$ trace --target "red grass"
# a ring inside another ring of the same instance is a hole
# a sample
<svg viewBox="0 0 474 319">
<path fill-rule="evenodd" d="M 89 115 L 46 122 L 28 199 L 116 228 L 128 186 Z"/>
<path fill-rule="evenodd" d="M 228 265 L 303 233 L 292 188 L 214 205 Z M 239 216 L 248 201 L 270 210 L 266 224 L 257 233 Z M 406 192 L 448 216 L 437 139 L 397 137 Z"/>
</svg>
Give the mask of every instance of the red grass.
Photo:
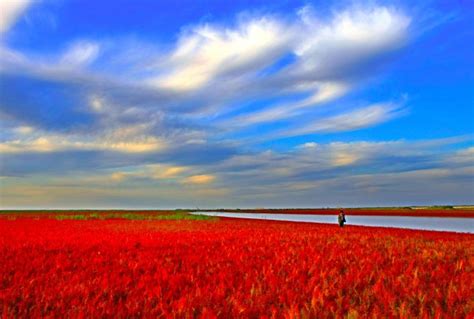
<svg viewBox="0 0 474 319">
<path fill-rule="evenodd" d="M 85 221 L 42 219 L 25 219 L 9 220 L 0 217 L 0 313 L 4 318 L 15 317 L 103 317 L 107 318 L 166 317 L 187 318 L 198 317 L 287 318 L 366 317 L 377 318 L 404 317 L 434 317 L 465 318 L 474 316 L 473 288 L 474 278 L 474 235 L 436 232 L 356 227 L 339 228 L 335 225 L 223 219 L 216 221 L 155 221 L 103 220 Z"/>
<path fill-rule="evenodd" d="M 146 216 L 151 215 L 159 215 L 174 214 L 178 211 L 160 210 L 55 210 L 57 211 L 49 210 L 13 210 L 9 211 L 5 210 L 0 212 L 0 218 L 21 219 L 42 219 L 47 218 L 56 219 L 57 216 L 64 216 L 85 215 L 83 216 L 97 215 L 97 214 L 106 216 L 109 215 L 118 215 L 125 214 L 142 215 Z"/>
</svg>

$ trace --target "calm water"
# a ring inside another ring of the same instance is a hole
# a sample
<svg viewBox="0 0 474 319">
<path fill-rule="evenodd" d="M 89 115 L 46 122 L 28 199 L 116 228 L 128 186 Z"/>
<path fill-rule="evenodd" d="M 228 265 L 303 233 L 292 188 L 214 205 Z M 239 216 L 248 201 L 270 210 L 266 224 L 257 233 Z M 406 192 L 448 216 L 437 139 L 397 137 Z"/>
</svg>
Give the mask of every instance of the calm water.
<svg viewBox="0 0 474 319">
<path fill-rule="evenodd" d="M 428 230 L 461 232 L 470 233 L 474 233 L 474 218 L 451 218 L 429 217 L 416 217 L 394 216 L 358 216 L 346 215 L 347 225 L 373 226 Z M 300 222 L 307 222 L 322 223 L 337 224 L 337 215 L 309 215 L 287 214 L 247 213 L 240 213 L 214 212 L 211 211 L 207 212 L 196 212 L 192 214 L 237 218 L 258 219 L 274 220 Z"/>
</svg>

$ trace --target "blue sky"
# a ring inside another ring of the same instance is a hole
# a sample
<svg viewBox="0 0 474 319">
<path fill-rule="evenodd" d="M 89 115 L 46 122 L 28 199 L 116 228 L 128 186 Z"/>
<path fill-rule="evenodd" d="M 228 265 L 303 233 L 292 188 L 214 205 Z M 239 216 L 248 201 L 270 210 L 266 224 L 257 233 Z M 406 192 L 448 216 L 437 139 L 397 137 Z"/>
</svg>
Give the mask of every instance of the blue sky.
<svg viewBox="0 0 474 319">
<path fill-rule="evenodd" d="M 4 0 L 0 2 L 0 205 L 5 208 L 121 208 L 377 206 L 443 204 L 472 204 L 474 190 L 474 6 L 467 1 L 377 1 L 87 1 L 48 1 Z"/>
</svg>

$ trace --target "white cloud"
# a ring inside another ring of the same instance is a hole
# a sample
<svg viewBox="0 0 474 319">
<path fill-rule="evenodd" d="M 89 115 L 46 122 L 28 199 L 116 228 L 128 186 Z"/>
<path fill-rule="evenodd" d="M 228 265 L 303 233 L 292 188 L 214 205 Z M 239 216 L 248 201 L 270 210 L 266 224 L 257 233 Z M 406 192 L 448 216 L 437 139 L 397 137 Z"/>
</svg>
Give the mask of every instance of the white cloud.
<svg viewBox="0 0 474 319">
<path fill-rule="evenodd" d="M 103 175 L 95 175 L 92 177 L 85 178 L 85 181 L 94 182 L 109 182 L 107 181 L 121 182 L 132 179 L 141 180 L 142 182 L 147 180 L 155 182 L 158 181 L 165 181 L 167 185 L 178 184 L 180 179 L 182 181 L 182 174 L 192 169 L 189 167 L 179 166 L 175 166 L 164 164 L 150 164 L 146 165 L 139 165 L 126 167 L 126 170 L 114 170 L 111 174 Z M 209 182 L 205 180 L 207 175 L 198 175 L 184 178 L 185 181 L 192 180 L 197 184 L 200 180 L 202 183 Z"/>
<path fill-rule="evenodd" d="M 171 166 L 173 167 L 168 167 L 160 171 L 155 173 L 156 174 L 152 176 L 155 178 L 171 178 L 175 177 L 188 170 L 189 168 L 181 166 Z"/>
<path fill-rule="evenodd" d="M 20 126 L 13 129 L 14 132 L 22 135 L 26 135 L 31 134 L 34 130 L 35 129 L 29 126 Z"/>
<path fill-rule="evenodd" d="M 347 84 L 339 82 L 325 82 L 319 85 L 316 93 L 299 105 L 297 107 L 299 108 L 306 107 L 325 102 L 330 101 L 340 96 L 341 96 L 347 92 L 349 88 Z"/>
<path fill-rule="evenodd" d="M 202 175 L 196 175 L 190 176 L 184 179 L 183 183 L 186 184 L 208 184 L 213 182 L 216 178 L 214 175 L 204 174 Z"/>
<path fill-rule="evenodd" d="M 314 116 L 314 108 L 343 96 L 358 84 L 352 73 L 351 67 L 402 45 L 407 37 L 410 19 L 397 10 L 384 7 L 370 7 L 363 9 L 347 9 L 319 21 L 307 6 L 295 17 L 260 16 L 241 20 L 233 27 L 221 27 L 217 25 L 204 25 L 191 28 L 181 34 L 174 50 L 168 53 L 156 53 L 155 62 L 147 69 L 145 60 L 140 66 L 145 77 L 131 82 L 126 71 L 122 76 L 95 73 L 82 67 L 93 63 L 104 48 L 110 48 L 110 43 L 104 45 L 88 40 L 74 41 L 59 58 L 59 62 L 47 63 L 49 57 L 25 57 L 10 53 L 6 59 L 18 61 L 9 67 L 9 72 L 24 72 L 33 77 L 66 84 L 71 91 L 80 83 L 79 94 L 84 94 L 84 100 L 97 126 L 88 133 L 78 132 L 64 138 L 46 135 L 23 136 L 3 143 L 2 148 L 9 152 L 71 148 L 82 149 L 113 149 L 123 152 L 145 152 L 161 149 L 164 139 L 171 139 L 173 144 L 182 141 L 199 141 L 204 144 L 212 136 L 226 130 L 238 129 L 243 126 L 290 119 L 290 126 L 296 127 L 278 135 L 271 132 L 270 136 L 292 136 L 311 133 L 355 130 L 387 121 L 400 113 L 386 104 L 374 105 L 357 110 L 344 106 L 338 115 L 321 119 Z M 280 104 L 263 110 L 256 108 L 243 115 L 225 119 L 226 112 L 235 111 L 246 102 L 293 94 L 307 97 L 288 104 Z M 64 106 L 64 117 L 77 115 L 77 111 Z M 281 58 L 289 55 L 293 58 L 280 66 Z M 198 112 L 199 108 L 211 108 L 214 113 Z M 19 118 L 17 122 L 34 124 L 35 119 L 28 121 Z M 260 72 L 268 67 L 273 68 L 273 72 Z M 216 114 L 218 118 L 212 122 L 207 120 Z M 107 64 L 102 70 L 114 69 Z M 12 111 L 13 116 L 21 117 Z"/>
<path fill-rule="evenodd" d="M 39 138 L 27 141 L 16 140 L 0 143 L 0 153 L 11 153 L 32 152 L 48 152 L 53 151 L 56 147 L 49 139 L 45 138 Z"/>
<path fill-rule="evenodd" d="M 224 27 L 208 24 L 185 29 L 172 51 L 164 54 L 157 50 L 153 62 L 142 61 L 137 65 L 127 65 L 124 72 L 117 72 L 118 76 L 88 72 L 82 68 L 94 62 L 103 48 L 111 48 L 110 43 L 105 46 L 89 40 L 74 41 L 59 58 L 59 62 L 47 64 L 48 58 L 34 57 L 29 58 L 23 57 L 10 67 L 9 72 L 20 70 L 38 77 L 71 83 L 87 83 L 93 95 L 89 99 L 89 109 L 99 116 L 108 116 L 109 121 L 100 121 L 106 126 L 119 119 L 132 118 L 134 114 L 125 114 L 122 107 L 115 107 L 122 104 L 125 96 L 134 104 L 129 107 L 151 117 L 164 111 L 169 118 L 182 113 L 194 114 L 197 121 L 208 116 L 225 115 L 215 122 L 216 126 L 237 129 L 244 126 L 289 119 L 304 114 L 311 114 L 314 107 L 334 100 L 348 93 L 364 79 L 355 77 L 353 67 L 403 45 L 408 35 L 410 19 L 401 12 L 391 8 L 370 6 L 363 9 L 349 9 L 335 13 L 327 18 L 318 20 L 308 7 L 302 9 L 297 17 L 283 19 L 275 16 L 261 16 L 241 20 L 233 27 Z M 247 102 L 290 94 L 310 96 L 291 103 L 281 104 L 262 110 L 258 108 L 222 121 L 226 114 L 237 114 L 236 110 Z M 127 77 L 133 67 L 140 68 L 132 73 L 147 75 L 133 81 Z M 278 67 L 281 58 L 290 54 L 294 59 Z M 105 70 L 114 69 L 113 65 L 107 65 L 113 58 L 100 62 L 106 64 Z M 268 67 L 275 68 L 271 73 L 262 72 Z M 117 51 L 128 50 L 117 44 Z M 121 112 L 120 116 L 111 116 Z"/>
<path fill-rule="evenodd" d="M 125 173 L 119 172 L 115 172 L 110 175 L 111 180 L 115 182 L 120 182 L 124 180 L 127 176 Z"/>
<path fill-rule="evenodd" d="M 169 164 L 155 164 L 106 169 L 107 175 L 97 171 L 44 178 L 39 172 L 39 179 L 6 177 L 4 191 L 8 192 L 6 204 L 16 200 L 15 194 L 28 194 L 27 199 L 33 203 L 41 203 L 44 187 L 48 188 L 48 196 L 56 193 L 48 186 L 55 187 L 61 191 L 67 189 L 70 196 L 83 196 L 83 190 L 93 188 L 96 195 L 102 198 L 106 192 L 112 199 L 126 198 L 129 205 L 163 205 L 163 199 L 171 199 L 172 206 L 196 206 L 193 201 L 203 195 L 207 198 L 198 206 L 212 207 L 206 194 L 218 196 L 222 204 L 233 206 L 294 206 L 359 205 L 376 205 L 377 198 L 384 197 L 382 203 L 388 205 L 389 198 L 398 203 L 406 201 L 410 203 L 449 200 L 462 202 L 472 197 L 472 185 L 474 169 L 472 158 L 472 146 L 456 151 L 453 146 L 467 142 L 463 136 L 449 139 L 410 141 L 399 140 L 375 142 L 367 141 L 320 143 L 309 142 L 292 150 L 281 152 L 270 151 L 236 156 L 218 164 L 192 166 L 182 171 Z M 174 176 L 154 178 L 153 173 L 168 173 Z M 113 199 L 113 205 L 117 206 L 117 201 Z M 217 175 L 219 182 L 214 184 Z"/>
<path fill-rule="evenodd" d="M 166 143 L 162 140 L 153 136 L 143 137 L 141 139 L 129 140 L 111 140 L 101 137 L 90 140 L 71 136 L 51 135 L 52 134 L 38 137 L 32 137 L 28 136 L 22 139 L 12 140 L 0 143 L 0 153 L 18 153 L 41 152 L 50 152 L 68 150 L 103 150 L 127 153 L 144 153 L 162 150 L 166 147 Z"/>
<path fill-rule="evenodd" d="M 176 90 L 193 90 L 198 89 L 222 75 L 241 76 L 248 71 L 255 72 L 269 64 L 282 53 L 282 49 L 287 45 L 287 30 L 276 20 L 264 17 L 242 23 L 235 29 L 222 29 L 209 25 L 200 26 L 182 35 L 175 50 L 165 60 L 164 65 L 171 68 L 165 71 L 165 75 L 150 80 L 155 86 Z"/>
<path fill-rule="evenodd" d="M 27 8 L 31 1 L 29 0 L 0 0 L 0 33 L 6 32 L 15 22 L 23 11 Z"/>
<path fill-rule="evenodd" d="M 312 149 L 313 149 L 318 147 L 318 143 L 312 142 L 308 142 L 303 144 L 297 147 L 301 148 Z"/>
<path fill-rule="evenodd" d="M 464 149 L 463 149 L 451 155 L 448 159 L 449 162 L 458 163 L 456 164 L 474 165 L 474 147 L 469 147 Z"/>
<path fill-rule="evenodd" d="M 267 77 L 250 80 L 248 87 L 240 88 L 231 82 L 226 88 L 229 92 L 236 90 L 253 92 L 254 87 L 266 88 L 261 94 L 271 94 L 275 92 L 288 93 L 305 93 L 310 96 L 295 102 L 280 104 L 264 109 L 251 110 L 244 114 L 234 116 L 223 123 L 225 127 L 240 127 L 288 119 L 301 114 L 310 113 L 315 106 L 325 104 L 345 95 L 354 87 L 358 86 L 364 81 L 365 73 L 370 73 L 370 68 L 366 64 L 377 57 L 401 47 L 406 43 L 411 19 L 401 12 L 391 8 L 381 7 L 353 8 L 338 12 L 326 19 L 318 19 L 310 7 L 306 7 L 299 11 L 299 20 L 283 23 L 286 27 L 287 31 L 286 53 L 293 54 L 294 60 Z M 222 77 L 222 81 L 229 80 Z"/>
<path fill-rule="evenodd" d="M 378 103 L 341 114 L 316 120 L 312 123 L 304 125 L 300 127 L 287 130 L 277 134 L 278 137 L 285 137 L 296 136 L 315 133 L 326 133 L 351 131 L 373 126 L 382 123 L 402 114 L 405 111 L 397 105 L 392 103 Z"/>
<path fill-rule="evenodd" d="M 334 77 L 342 76 L 355 65 L 377 55 L 397 48 L 403 45 L 407 39 L 407 33 L 410 22 L 410 18 L 398 11 L 387 7 L 370 7 L 366 8 L 353 8 L 336 13 L 328 23 L 309 16 L 304 17 L 304 31 L 295 53 L 299 57 L 298 64 L 293 72 L 300 75 L 304 75 L 309 78 Z"/>
<path fill-rule="evenodd" d="M 340 152 L 333 155 L 332 162 L 334 166 L 343 166 L 350 165 L 356 163 L 359 158 L 356 154 L 348 152 Z"/>
<path fill-rule="evenodd" d="M 85 41 L 79 41 L 70 45 L 69 47 L 60 59 L 60 65 L 68 68 L 85 66 L 93 62 L 97 57 L 100 51 L 100 46 L 96 43 Z"/>
<path fill-rule="evenodd" d="M 114 171 L 112 174 L 108 175 L 104 178 L 104 176 L 95 176 L 91 179 L 87 179 L 93 182 L 106 182 L 109 180 L 116 182 L 122 182 L 127 179 L 153 180 L 171 180 L 175 179 L 180 176 L 191 168 L 180 166 L 171 166 L 164 164 L 151 164 L 149 165 L 141 165 L 130 167 L 125 171 Z"/>
<path fill-rule="evenodd" d="M 300 101 L 292 103 L 288 103 L 260 111 L 253 112 L 249 114 L 240 115 L 229 120 L 224 124 L 227 126 L 246 126 L 286 119 L 299 114 L 307 108 L 315 106 L 322 103 L 328 102 L 341 96 L 347 92 L 349 88 L 348 85 L 341 83 L 327 82 L 319 84 L 316 92 L 309 97 Z"/>
<path fill-rule="evenodd" d="M 192 91 L 198 90 L 210 82 L 219 81 L 240 84 L 237 80 L 242 76 L 255 75 L 265 67 L 277 62 L 279 58 L 286 54 L 295 54 L 296 60 L 270 76 L 257 79 L 264 82 L 269 79 L 280 80 L 287 77 L 290 82 L 285 85 L 296 90 L 306 89 L 315 90 L 313 103 L 318 103 L 340 95 L 341 88 L 325 81 L 334 82 L 334 78 L 343 78 L 350 68 L 375 56 L 402 46 L 406 41 L 410 19 L 399 11 L 385 7 L 367 7 L 347 10 L 335 13 L 331 18 L 323 21 L 306 14 L 300 14 L 298 19 L 284 21 L 274 17 L 266 16 L 242 21 L 234 28 L 222 28 L 218 26 L 206 25 L 193 28 L 182 35 L 175 50 L 168 55 L 160 58 L 161 62 L 156 67 L 160 73 L 148 81 L 161 88 Z M 299 12 L 308 11 L 307 7 Z"/>
<path fill-rule="evenodd" d="M 332 196 L 330 192 L 353 189 L 341 186 L 354 180 L 356 186 L 384 187 L 377 177 L 387 178 L 402 188 L 417 175 L 432 178 L 451 178 L 454 172 L 472 174 L 473 148 L 468 148 L 460 151 L 442 150 L 440 141 L 409 142 L 403 141 L 336 143 L 328 144 L 309 142 L 293 150 L 254 153 L 252 144 L 259 136 L 242 141 L 238 134 L 229 140 L 222 141 L 221 132 L 246 126 L 283 120 L 288 120 L 288 131 L 268 133 L 270 137 L 279 137 L 355 130 L 380 124 L 402 114 L 404 110 L 394 103 L 381 103 L 354 109 L 352 101 L 333 109 L 330 103 L 364 84 L 368 76 L 372 76 L 385 54 L 404 46 L 411 35 L 411 18 L 401 11 L 391 7 L 369 6 L 353 7 L 323 17 L 310 7 L 301 8 L 298 16 L 257 16 L 239 21 L 234 26 L 202 25 L 185 29 L 169 53 L 155 49 L 162 44 L 146 44 L 146 54 L 136 53 L 144 48 L 138 43 L 75 41 L 63 52 L 52 53 L 45 56 L 23 54 L 0 46 L 0 69 L 67 87 L 82 97 L 89 118 L 93 119 L 93 127 L 86 131 L 74 128 L 57 133 L 40 119 L 28 118 L 29 111 L 5 114 L 12 128 L 4 135 L 11 138 L 0 143 L 0 151 L 9 162 L 5 172 L 12 174 L 39 175 L 44 173 L 34 166 L 29 170 L 18 169 L 24 159 L 30 161 L 38 153 L 98 150 L 109 153 L 88 166 L 91 175 L 100 175 L 103 184 L 93 191 L 110 196 L 146 196 L 147 200 L 172 195 L 181 201 L 205 194 L 229 195 L 229 190 L 242 197 L 272 196 L 276 200 L 288 200 L 287 191 L 309 190 L 311 198 Z M 1 1 L 0 32 L 7 32 L 29 1 Z M 76 156 L 78 152 L 64 155 L 63 165 L 51 174 L 81 170 L 70 156 Z M 57 98 L 61 119 L 77 115 L 77 109 Z M 261 110 L 259 100 L 277 100 L 281 96 L 300 99 L 290 103 L 277 104 Z M 39 101 L 31 108 L 46 116 L 53 109 Z M 254 101 L 257 106 L 241 116 L 239 108 Z M 236 148 L 213 150 L 216 141 Z M 109 189 L 110 181 L 121 182 L 121 190 Z M 100 57 L 101 69 L 86 69 Z M 398 173 L 412 176 L 397 182 Z M 22 192 L 5 187 L 5 191 L 18 195 Z M 57 154 L 41 155 L 37 158 L 54 158 Z M 45 193 L 43 181 L 38 189 Z M 219 189 L 205 188 L 218 184 Z"/>
<path fill-rule="evenodd" d="M 465 139 L 457 137 L 449 139 L 424 140 L 412 141 L 399 140 L 375 142 L 366 141 L 320 143 L 309 142 L 289 151 L 279 152 L 264 152 L 248 155 L 236 156 L 218 165 L 213 165 L 212 169 L 219 174 L 220 185 L 227 186 L 234 191 L 233 197 L 241 199 L 240 203 L 265 203 L 265 205 L 295 205 L 304 207 L 314 199 L 313 205 L 324 205 L 334 200 L 341 201 L 355 194 L 354 200 L 368 200 L 364 204 L 374 203 L 375 198 L 367 197 L 367 193 L 382 194 L 389 189 L 398 195 L 398 200 L 411 200 L 405 196 L 407 187 L 415 191 L 414 183 L 424 191 L 412 193 L 414 199 L 420 200 L 424 196 L 429 199 L 438 192 L 447 191 L 451 194 L 455 194 L 454 190 L 463 193 L 458 198 L 468 198 L 464 187 L 472 185 L 473 162 L 459 161 L 458 157 L 471 156 L 472 148 L 466 148 L 459 151 L 453 150 L 457 144 L 464 143 Z M 429 190 L 421 186 L 429 180 L 432 186 Z"/>
<path fill-rule="evenodd" d="M 105 104 L 103 99 L 97 96 L 94 95 L 89 98 L 89 104 L 92 111 L 100 113 L 100 112 L 104 111 L 105 105 L 103 104 Z"/>
</svg>

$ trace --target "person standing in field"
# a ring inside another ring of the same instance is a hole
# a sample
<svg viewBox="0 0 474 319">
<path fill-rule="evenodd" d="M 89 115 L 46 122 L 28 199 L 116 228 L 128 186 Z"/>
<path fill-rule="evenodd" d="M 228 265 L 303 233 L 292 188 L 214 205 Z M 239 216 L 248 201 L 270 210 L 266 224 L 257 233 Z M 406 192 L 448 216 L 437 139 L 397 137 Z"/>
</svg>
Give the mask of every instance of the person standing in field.
<svg viewBox="0 0 474 319">
<path fill-rule="evenodd" d="M 341 209 L 338 216 L 338 222 L 340 227 L 343 227 L 345 222 L 346 222 L 345 215 L 344 211 Z"/>
</svg>

